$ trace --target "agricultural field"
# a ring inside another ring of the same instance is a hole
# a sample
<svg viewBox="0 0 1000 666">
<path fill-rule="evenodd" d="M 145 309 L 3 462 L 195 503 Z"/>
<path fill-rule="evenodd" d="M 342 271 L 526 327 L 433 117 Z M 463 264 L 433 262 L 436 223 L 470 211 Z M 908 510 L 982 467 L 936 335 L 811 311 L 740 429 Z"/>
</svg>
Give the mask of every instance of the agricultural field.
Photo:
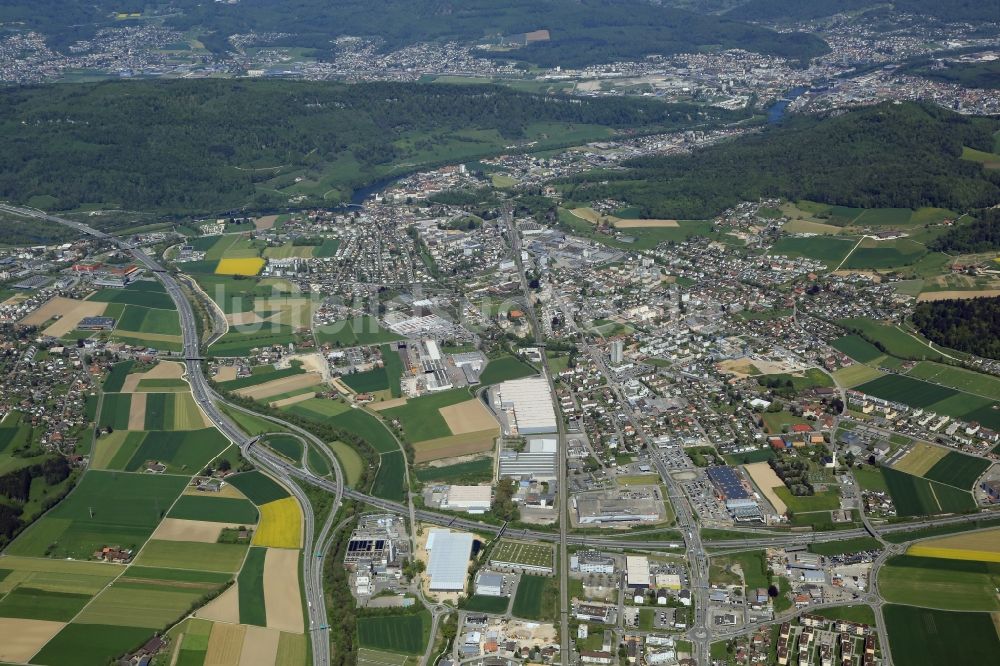
<svg viewBox="0 0 1000 666">
<path fill-rule="evenodd" d="M 466 610 L 494 614 L 501 614 L 505 613 L 510 601 L 508 597 L 498 597 L 473 594 L 465 600 L 461 607 Z"/>
<path fill-rule="evenodd" d="M 961 391 L 987 397 L 1000 395 L 1000 379 L 992 376 L 956 367 L 928 361 L 920 361 L 906 374 L 909 377 L 952 388 Z"/>
<path fill-rule="evenodd" d="M 271 435 L 263 442 L 267 447 L 282 455 L 291 461 L 297 463 L 302 460 L 303 452 L 303 446 L 302 442 L 298 437 L 291 435 Z"/>
<path fill-rule="evenodd" d="M 236 258 L 227 257 L 220 260 L 213 272 L 217 275 L 246 276 L 254 276 L 258 275 L 265 264 L 265 260 L 258 257 Z"/>
<path fill-rule="evenodd" d="M 351 347 L 355 346 L 380 344 L 403 339 L 404 338 L 381 326 L 376 318 L 371 316 L 365 316 L 339 321 L 316 327 L 314 333 L 318 344 L 334 347 Z"/>
<path fill-rule="evenodd" d="M 383 423 L 369 413 L 361 409 L 352 409 L 331 418 L 330 422 L 337 427 L 362 439 L 375 451 L 381 453 L 391 453 L 399 450 L 399 445 L 393 435 Z"/>
<path fill-rule="evenodd" d="M 550 577 L 525 574 L 520 577 L 511 613 L 515 617 L 530 620 L 551 620 L 556 617 L 558 610 L 558 585 L 556 579 Z"/>
<path fill-rule="evenodd" d="M 167 475 L 137 475 L 93 470 L 85 473 L 72 493 L 26 531 L 7 548 L 9 554 L 62 558 L 89 559 L 93 552 L 105 545 L 118 545 L 122 547 L 138 547 L 143 544 L 187 483 L 187 478 Z"/>
<path fill-rule="evenodd" d="M 868 237 L 863 239 L 859 245 L 850 255 L 842 268 L 851 269 L 891 270 L 911 266 L 916 263 L 928 253 L 927 247 L 908 238 L 889 240 L 878 240 Z"/>
<path fill-rule="evenodd" d="M 481 385 L 489 385 L 537 374 L 537 370 L 514 356 L 506 355 L 495 359 L 490 359 L 485 369 L 480 376 Z"/>
<path fill-rule="evenodd" d="M 229 573 L 236 573 L 240 568 L 247 550 L 247 544 L 209 543 L 190 541 L 179 541 L 151 539 L 140 552 L 134 563 L 141 566 L 170 568 Z"/>
<path fill-rule="evenodd" d="M 422 654 L 426 648 L 429 637 L 431 621 L 430 615 L 426 610 L 404 615 L 370 616 L 358 617 L 358 640 L 362 647 L 406 654 Z"/>
<path fill-rule="evenodd" d="M 305 373 L 300 362 L 294 362 L 287 368 L 277 369 L 272 365 L 255 366 L 249 376 L 218 382 L 219 387 L 226 391 L 234 392 L 238 390 Z"/>
<path fill-rule="evenodd" d="M 206 428 L 201 430 L 181 431 L 153 431 L 147 433 L 134 453 L 124 466 L 124 471 L 130 472 L 141 471 L 149 464 L 154 462 L 166 465 L 168 473 L 195 474 L 230 446 L 228 440 L 214 428 Z M 114 459 L 108 467 L 114 467 Z"/>
<path fill-rule="evenodd" d="M 472 484 L 492 478 L 493 462 L 491 458 L 485 457 L 449 465 L 435 466 L 427 465 L 419 467 L 415 471 L 416 478 L 423 483 L 433 481 L 455 483 L 467 483 Z"/>
<path fill-rule="evenodd" d="M 158 280 L 151 279 L 149 280 L 139 280 L 122 289 L 100 289 L 87 299 L 93 302 L 118 303 L 125 305 L 134 305 L 161 310 L 174 310 L 174 303 Z"/>
<path fill-rule="evenodd" d="M 833 373 L 833 377 L 840 386 L 848 388 L 853 388 L 859 385 L 872 381 L 881 377 L 883 373 L 867 365 L 860 363 L 856 363 L 849 366 L 838 369 Z"/>
<path fill-rule="evenodd" d="M 812 611 L 813 614 L 823 617 L 836 620 L 840 619 L 865 624 L 872 626 L 876 625 L 876 618 L 873 609 L 867 605 L 850 605 L 846 606 L 842 606 L 823 608 Z"/>
<path fill-rule="evenodd" d="M 258 516 L 257 508 L 248 500 L 234 498 L 214 497 L 215 493 L 200 493 L 196 495 L 182 495 L 171 508 L 167 517 L 188 520 L 196 520 L 243 525 L 251 525 L 257 522 Z"/>
<path fill-rule="evenodd" d="M 57 666 L 106 666 L 110 657 L 123 654 L 139 647 L 150 638 L 151 632 L 149 628 L 124 626 L 117 623 L 113 625 L 72 623 L 64 627 L 31 659 L 35 663 Z"/>
<path fill-rule="evenodd" d="M 864 551 L 880 550 L 881 546 L 880 542 L 874 538 L 866 536 L 838 541 L 818 542 L 809 544 L 808 548 L 809 552 L 827 556 L 833 555 L 853 553 Z"/>
<path fill-rule="evenodd" d="M 830 511 L 838 509 L 840 505 L 840 498 L 838 493 L 834 490 L 819 492 L 809 496 L 797 496 L 792 494 L 788 488 L 782 485 L 773 489 L 774 491 L 788 509 L 796 514 L 824 511 Z"/>
<path fill-rule="evenodd" d="M 286 497 L 260 506 L 260 521 L 253 538 L 253 545 L 257 546 L 281 548 L 301 548 L 302 534 L 302 516 L 298 501 L 293 497 Z"/>
<path fill-rule="evenodd" d="M 344 442 L 337 441 L 330 444 L 329 447 L 334 453 L 341 466 L 345 479 L 346 483 L 352 487 L 356 486 L 360 479 L 365 465 L 365 463 L 360 454 L 352 447 Z"/>
<path fill-rule="evenodd" d="M 855 334 L 849 334 L 833 341 L 830 345 L 860 363 L 871 363 L 883 357 L 884 353 L 866 340 Z"/>
<path fill-rule="evenodd" d="M 245 624 L 261 626 L 267 626 L 266 602 L 264 596 L 264 573 L 267 550 L 263 548 L 253 547 L 249 550 L 246 560 L 237 580 L 238 588 L 238 621 Z"/>
<path fill-rule="evenodd" d="M 388 420 L 397 419 L 401 425 L 405 436 L 411 442 L 416 442 L 450 436 L 454 434 L 449 427 L 445 419 L 440 413 L 441 408 L 469 400 L 471 396 L 466 389 L 453 389 L 408 400 L 406 404 L 381 411 L 381 415 Z"/>
<path fill-rule="evenodd" d="M 414 444 L 414 463 L 421 463 L 436 460 L 487 452 L 494 448 L 495 439 L 499 434 L 499 427 L 493 427 L 483 430 L 475 431 L 429 440 L 425 440 Z"/>
<path fill-rule="evenodd" d="M 405 460 L 401 451 L 382 454 L 377 474 L 372 487 L 372 494 L 377 497 L 401 502 L 404 498 L 406 485 L 405 476 Z"/>
<path fill-rule="evenodd" d="M 902 375 L 887 375 L 856 387 L 858 391 L 883 399 L 908 405 L 967 421 L 977 421 L 989 428 L 1000 428 L 1000 412 L 993 409 L 994 400 Z"/>
<path fill-rule="evenodd" d="M 950 451 L 923 475 L 930 480 L 946 484 L 965 490 L 972 489 L 979 477 L 984 473 L 991 463 L 984 459 L 970 456 L 954 451 Z"/>
<path fill-rule="evenodd" d="M 941 664 L 990 664 L 1000 652 L 1000 639 L 990 613 L 956 612 L 890 604 L 883 608 L 893 662 L 910 666 L 937 666 Z"/>
<path fill-rule="evenodd" d="M 887 602 L 957 611 L 1000 611 L 1000 599 L 995 590 L 1000 584 L 1000 563 L 996 563 L 905 555 L 892 557 L 879 572 L 879 590 Z"/>
<path fill-rule="evenodd" d="M 830 269 L 836 268 L 847 256 L 855 245 L 857 241 L 853 239 L 837 239 L 826 236 L 794 237 L 785 236 L 779 239 L 769 250 L 769 254 L 785 256 L 792 258 L 804 257 L 823 262 Z"/>
<path fill-rule="evenodd" d="M 331 418 L 349 411 L 351 407 L 341 400 L 334 400 L 323 398 L 310 398 L 305 400 L 281 407 L 282 410 L 308 419 L 324 422 Z"/>
<path fill-rule="evenodd" d="M 922 557 L 967 560 L 973 560 L 983 562 L 1000 563 L 1000 528 L 988 529 L 941 537 L 915 543 L 907 549 L 908 554 Z"/>
<path fill-rule="evenodd" d="M 940 360 L 940 354 L 919 339 L 895 326 L 878 323 L 870 319 L 859 317 L 839 320 L 839 324 L 862 335 L 868 340 L 881 343 L 888 354 L 904 359 L 927 360 Z"/>
<path fill-rule="evenodd" d="M 289 497 L 289 493 L 281 486 L 269 477 L 258 471 L 252 471 L 229 476 L 226 480 L 238 489 L 250 500 L 258 506 L 277 500 Z"/>
<path fill-rule="evenodd" d="M 943 513 L 958 513 L 975 509 L 976 504 L 971 494 L 953 487 L 931 481 L 896 470 L 883 467 L 881 471 L 887 488 L 892 498 L 899 516 L 916 516 Z"/>
<path fill-rule="evenodd" d="M 490 554 L 490 562 L 500 562 L 518 564 L 535 567 L 552 567 L 554 562 L 554 552 L 551 546 L 534 543 L 529 543 L 507 540 L 501 540 Z"/>
<path fill-rule="evenodd" d="M 99 624 L 144 627 L 150 630 L 155 630 L 172 623 L 189 611 L 191 607 L 203 597 L 219 588 L 218 584 L 205 583 L 180 585 L 173 581 L 155 581 L 119 580 L 98 595 L 74 621 L 84 624 Z"/>
</svg>

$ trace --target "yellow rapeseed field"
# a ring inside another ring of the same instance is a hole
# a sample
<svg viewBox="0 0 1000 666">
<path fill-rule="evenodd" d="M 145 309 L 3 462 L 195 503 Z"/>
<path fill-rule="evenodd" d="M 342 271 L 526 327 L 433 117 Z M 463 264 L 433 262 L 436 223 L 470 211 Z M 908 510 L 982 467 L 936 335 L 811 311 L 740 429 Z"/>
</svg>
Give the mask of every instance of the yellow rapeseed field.
<svg viewBox="0 0 1000 666">
<path fill-rule="evenodd" d="M 911 555 L 951 559 L 983 561 L 988 562 L 1000 562 L 1000 528 L 983 530 L 958 534 L 920 542 L 911 546 L 906 552 Z"/>
<path fill-rule="evenodd" d="M 263 259 L 257 257 L 255 258 L 225 258 L 221 259 L 215 269 L 215 273 L 221 275 L 232 275 L 253 276 L 258 274 L 266 263 Z"/>
<path fill-rule="evenodd" d="M 301 515 L 298 503 L 292 496 L 260 505 L 260 520 L 253 538 L 253 545 L 280 548 L 299 548 L 301 544 Z"/>
</svg>

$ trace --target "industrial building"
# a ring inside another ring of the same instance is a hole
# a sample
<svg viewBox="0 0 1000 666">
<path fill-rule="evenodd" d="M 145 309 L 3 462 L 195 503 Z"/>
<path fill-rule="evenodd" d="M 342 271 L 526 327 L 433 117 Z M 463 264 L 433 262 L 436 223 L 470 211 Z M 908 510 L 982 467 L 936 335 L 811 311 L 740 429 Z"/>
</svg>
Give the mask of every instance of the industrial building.
<svg viewBox="0 0 1000 666">
<path fill-rule="evenodd" d="M 474 514 L 480 514 L 489 510 L 491 505 L 492 493 L 491 487 L 487 485 L 450 485 L 447 489 L 441 505 L 442 508 L 449 510 L 463 511 Z"/>
<path fill-rule="evenodd" d="M 739 475 L 734 468 L 727 466 L 714 466 L 707 469 L 707 475 L 723 499 L 730 500 L 749 499 L 750 496 Z"/>
<path fill-rule="evenodd" d="M 586 573 L 613 574 L 615 569 L 615 563 L 614 558 L 598 551 L 582 551 L 578 553 L 570 556 L 570 566 L 571 570 Z"/>
<path fill-rule="evenodd" d="M 649 587 L 650 581 L 650 571 L 648 558 L 644 556 L 638 556 L 626 555 L 626 573 L 627 587 L 635 589 L 645 589 Z"/>
<path fill-rule="evenodd" d="M 428 536 L 426 549 L 430 554 L 427 570 L 430 580 L 429 589 L 433 591 L 464 591 L 474 538 L 471 533 L 462 533 L 441 529 L 433 529 Z"/>
<path fill-rule="evenodd" d="M 502 596 L 503 575 L 499 573 L 487 571 L 482 571 L 477 577 L 475 583 L 475 594 L 479 595 L 494 596 Z"/>
<path fill-rule="evenodd" d="M 557 432 L 557 418 L 548 382 L 545 378 L 536 376 L 506 381 L 499 384 L 491 390 L 490 400 L 496 411 L 503 413 L 507 434 L 520 436 Z"/>
<path fill-rule="evenodd" d="M 627 490 L 605 490 L 582 493 L 573 498 L 579 525 L 633 522 L 657 522 L 665 518 L 665 511 L 663 501 L 655 487 L 634 487 Z"/>
<path fill-rule="evenodd" d="M 525 450 L 520 452 L 509 449 L 500 452 L 499 461 L 499 478 L 533 479 L 543 481 L 556 478 L 557 468 L 558 440 L 554 438 L 529 438 L 526 443 Z"/>
<path fill-rule="evenodd" d="M 98 316 L 89 316 L 81 319 L 76 328 L 80 330 L 97 331 L 114 329 L 116 319 L 110 317 Z"/>
</svg>

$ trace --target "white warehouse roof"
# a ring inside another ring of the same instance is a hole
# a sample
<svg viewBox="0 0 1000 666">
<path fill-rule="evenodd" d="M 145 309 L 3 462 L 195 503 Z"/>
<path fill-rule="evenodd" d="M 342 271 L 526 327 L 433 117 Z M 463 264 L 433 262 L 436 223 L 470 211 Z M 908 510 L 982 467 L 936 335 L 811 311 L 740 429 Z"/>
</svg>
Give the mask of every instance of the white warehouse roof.
<svg viewBox="0 0 1000 666">
<path fill-rule="evenodd" d="M 527 377 L 503 382 L 497 387 L 496 394 L 501 407 L 513 411 L 518 433 L 522 435 L 555 432 L 557 428 L 557 419 L 548 382 L 544 377 Z"/>
<path fill-rule="evenodd" d="M 464 589 L 467 576 L 467 571 L 474 538 L 472 534 L 453 532 L 446 530 L 432 530 L 428 536 L 427 549 L 430 553 L 429 562 L 427 570 L 430 577 L 430 590 L 454 591 L 460 591 Z"/>
</svg>

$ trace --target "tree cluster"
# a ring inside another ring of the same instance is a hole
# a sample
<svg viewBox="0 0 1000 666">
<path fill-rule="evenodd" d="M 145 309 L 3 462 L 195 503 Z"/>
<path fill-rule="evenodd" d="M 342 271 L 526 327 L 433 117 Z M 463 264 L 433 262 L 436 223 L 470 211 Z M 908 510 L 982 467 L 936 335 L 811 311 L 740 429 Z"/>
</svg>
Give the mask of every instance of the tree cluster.
<svg viewBox="0 0 1000 666">
<path fill-rule="evenodd" d="M 923 302 L 916 306 L 912 320 L 924 336 L 935 343 L 945 347 L 987 358 L 1000 359 L 1000 297 L 984 298 L 954 299 Z"/>
</svg>

